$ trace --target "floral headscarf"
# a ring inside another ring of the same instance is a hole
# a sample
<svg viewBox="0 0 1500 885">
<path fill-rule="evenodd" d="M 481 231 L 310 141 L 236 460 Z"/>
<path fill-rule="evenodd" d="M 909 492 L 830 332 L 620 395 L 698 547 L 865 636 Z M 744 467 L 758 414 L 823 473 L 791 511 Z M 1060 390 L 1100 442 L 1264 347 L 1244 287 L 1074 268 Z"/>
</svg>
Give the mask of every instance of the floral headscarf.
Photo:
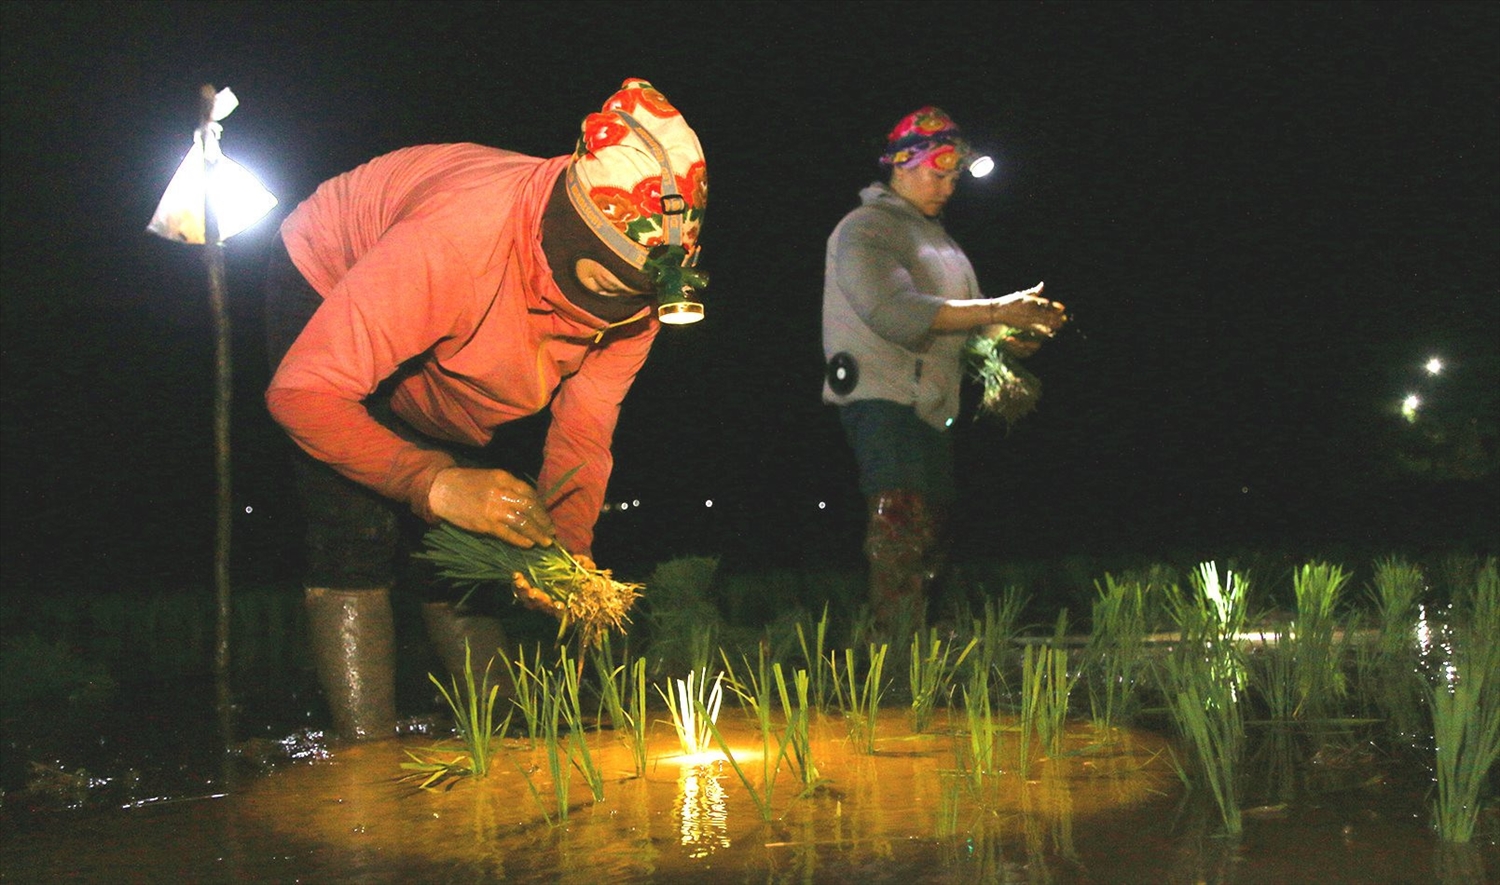
<svg viewBox="0 0 1500 885">
<path fill-rule="evenodd" d="M 643 268 L 654 248 L 660 256 L 669 246 L 686 266 L 696 263 L 698 238 L 707 201 L 708 186 L 705 161 L 697 136 L 674 106 L 646 80 L 631 77 L 603 105 L 600 112 L 589 114 L 582 123 L 581 135 L 566 174 L 568 195 L 575 209 L 592 230 L 610 249 L 635 268 Z"/>
<path fill-rule="evenodd" d="M 938 108 L 927 106 L 913 112 L 900 120 L 888 135 L 886 149 L 880 159 L 881 165 L 906 168 L 924 164 L 940 171 L 963 171 L 974 157 L 970 144 L 961 137 L 959 128 L 945 112 Z"/>
</svg>

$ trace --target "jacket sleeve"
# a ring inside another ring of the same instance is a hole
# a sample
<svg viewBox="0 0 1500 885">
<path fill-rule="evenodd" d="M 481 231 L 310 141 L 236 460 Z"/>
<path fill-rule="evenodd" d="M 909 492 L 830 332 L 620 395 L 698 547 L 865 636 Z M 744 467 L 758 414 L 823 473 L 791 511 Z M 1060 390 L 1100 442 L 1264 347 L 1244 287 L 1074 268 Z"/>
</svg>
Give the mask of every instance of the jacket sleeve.
<svg viewBox="0 0 1500 885">
<path fill-rule="evenodd" d="M 903 238 L 882 212 L 867 211 L 854 214 L 838 229 L 833 246 L 835 280 L 855 312 L 868 327 L 883 338 L 909 350 L 919 350 L 925 342 L 943 299 L 934 294 L 920 291 L 903 257 Z"/>
<path fill-rule="evenodd" d="M 563 545 L 574 554 L 591 555 L 594 532 L 613 465 L 611 446 L 622 402 L 647 357 L 660 325 L 651 317 L 638 329 L 613 337 L 587 355 L 577 372 L 563 381 L 551 402 L 551 420 L 545 441 L 538 488 L 547 493 L 577 467 L 576 472 L 546 502 Z"/>
<path fill-rule="evenodd" d="M 328 295 L 286 355 L 267 390 L 266 403 L 273 417 L 300 447 L 344 475 L 392 499 L 407 502 L 417 514 L 431 521 L 427 495 L 436 473 L 455 464 L 448 454 L 423 448 L 396 435 L 372 418 L 362 402 L 404 362 L 472 325 L 472 283 L 448 269 L 462 267 L 446 242 L 412 225 L 396 225 L 360 260 Z"/>
</svg>

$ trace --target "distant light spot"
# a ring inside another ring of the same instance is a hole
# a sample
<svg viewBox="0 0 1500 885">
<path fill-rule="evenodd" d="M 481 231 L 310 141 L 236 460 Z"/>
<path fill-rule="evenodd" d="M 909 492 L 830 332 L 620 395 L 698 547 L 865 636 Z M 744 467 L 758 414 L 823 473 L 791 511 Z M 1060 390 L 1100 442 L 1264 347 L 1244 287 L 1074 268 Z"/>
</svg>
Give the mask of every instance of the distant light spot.
<svg viewBox="0 0 1500 885">
<path fill-rule="evenodd" d="M 1410 423 L 1414 423 L 1417 417 L 1417 412 L 1422 403 L 1420 397 L 1413 393 L 1406 396 L 1402 402 L 1401 409 L 1401 413 L 1404 419 Z"/>
<path fill-rule="evenodd" d="M 712 499 L 706 499 L 703 505 L 707 508 L 711 508 L 715 505 Z"/>
</svg>

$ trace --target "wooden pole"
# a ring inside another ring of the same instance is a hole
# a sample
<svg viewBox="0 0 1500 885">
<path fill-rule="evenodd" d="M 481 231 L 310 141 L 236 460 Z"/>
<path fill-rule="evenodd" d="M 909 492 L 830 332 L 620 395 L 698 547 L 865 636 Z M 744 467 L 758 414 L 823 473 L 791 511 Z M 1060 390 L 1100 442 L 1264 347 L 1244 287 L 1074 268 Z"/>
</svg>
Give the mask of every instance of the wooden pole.
<svg viewBox="0 0 1500 885">
<path fill-rule="evenodd" d="M 231 339 L 223 242 L 219 238 L 218 223 L 210 196 L 211 186 L 205 186 L 205 259 L 208 270 L 210 301 L 215 334 L 215 391 L 213 421 L 217 485 L 214 566 L 216 603 L 216 639 L 214 661 L 217 712 L 224 739 L 232 741 L 232 698 L 230 688 L 231 585 L 229 567 L 231 543 L 232 503 L 230 429 L 231 380 L 232 376 Z M 212 85 L 203 85 L 200 97 L 200 128 L 205 160 L 205 184 L 211 185 L 218 151 L 210 146 L 213 105 L 216 93 Z"/>
</svg>

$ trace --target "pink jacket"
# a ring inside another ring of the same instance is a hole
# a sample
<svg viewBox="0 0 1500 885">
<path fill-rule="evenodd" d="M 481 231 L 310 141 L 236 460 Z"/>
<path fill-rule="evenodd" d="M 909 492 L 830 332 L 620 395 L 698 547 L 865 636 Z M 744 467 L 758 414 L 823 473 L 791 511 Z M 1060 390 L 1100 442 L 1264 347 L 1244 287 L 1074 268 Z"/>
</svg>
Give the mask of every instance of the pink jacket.
<svg viewBox="0 0 1500 885">
<path fill-rule="evenodd" d="M 392 409 L 420 432 L 473 447 L 486 445 L 500 424 L 552 408 L 537 488 L 545 490 L 578 467 L 550 508 L 561 542 L 575 553 L 589 553 L 612 464 L 611 445 L 621 403 L 648 354 L 660 325 L 649 310 L 612 327 L 570 305 L 553 281 L 540 244 L 541 217 L 553 185 L 570 158 L 541 159 L 473 144 L 415 146 L 386 154 L 323 184 L 285 219 L 280 231 L 293 262 L 325 300 L 280 364 L 265 396 L 272 415 L 304 450 L 340 472 L 432 519 L 427 496 L 436 473 L 455 464 L 451 456 L 404 440 L 372 419 L 361 402 L 406 361 L 419 357 L 394 391 Z"/>
</svg>

